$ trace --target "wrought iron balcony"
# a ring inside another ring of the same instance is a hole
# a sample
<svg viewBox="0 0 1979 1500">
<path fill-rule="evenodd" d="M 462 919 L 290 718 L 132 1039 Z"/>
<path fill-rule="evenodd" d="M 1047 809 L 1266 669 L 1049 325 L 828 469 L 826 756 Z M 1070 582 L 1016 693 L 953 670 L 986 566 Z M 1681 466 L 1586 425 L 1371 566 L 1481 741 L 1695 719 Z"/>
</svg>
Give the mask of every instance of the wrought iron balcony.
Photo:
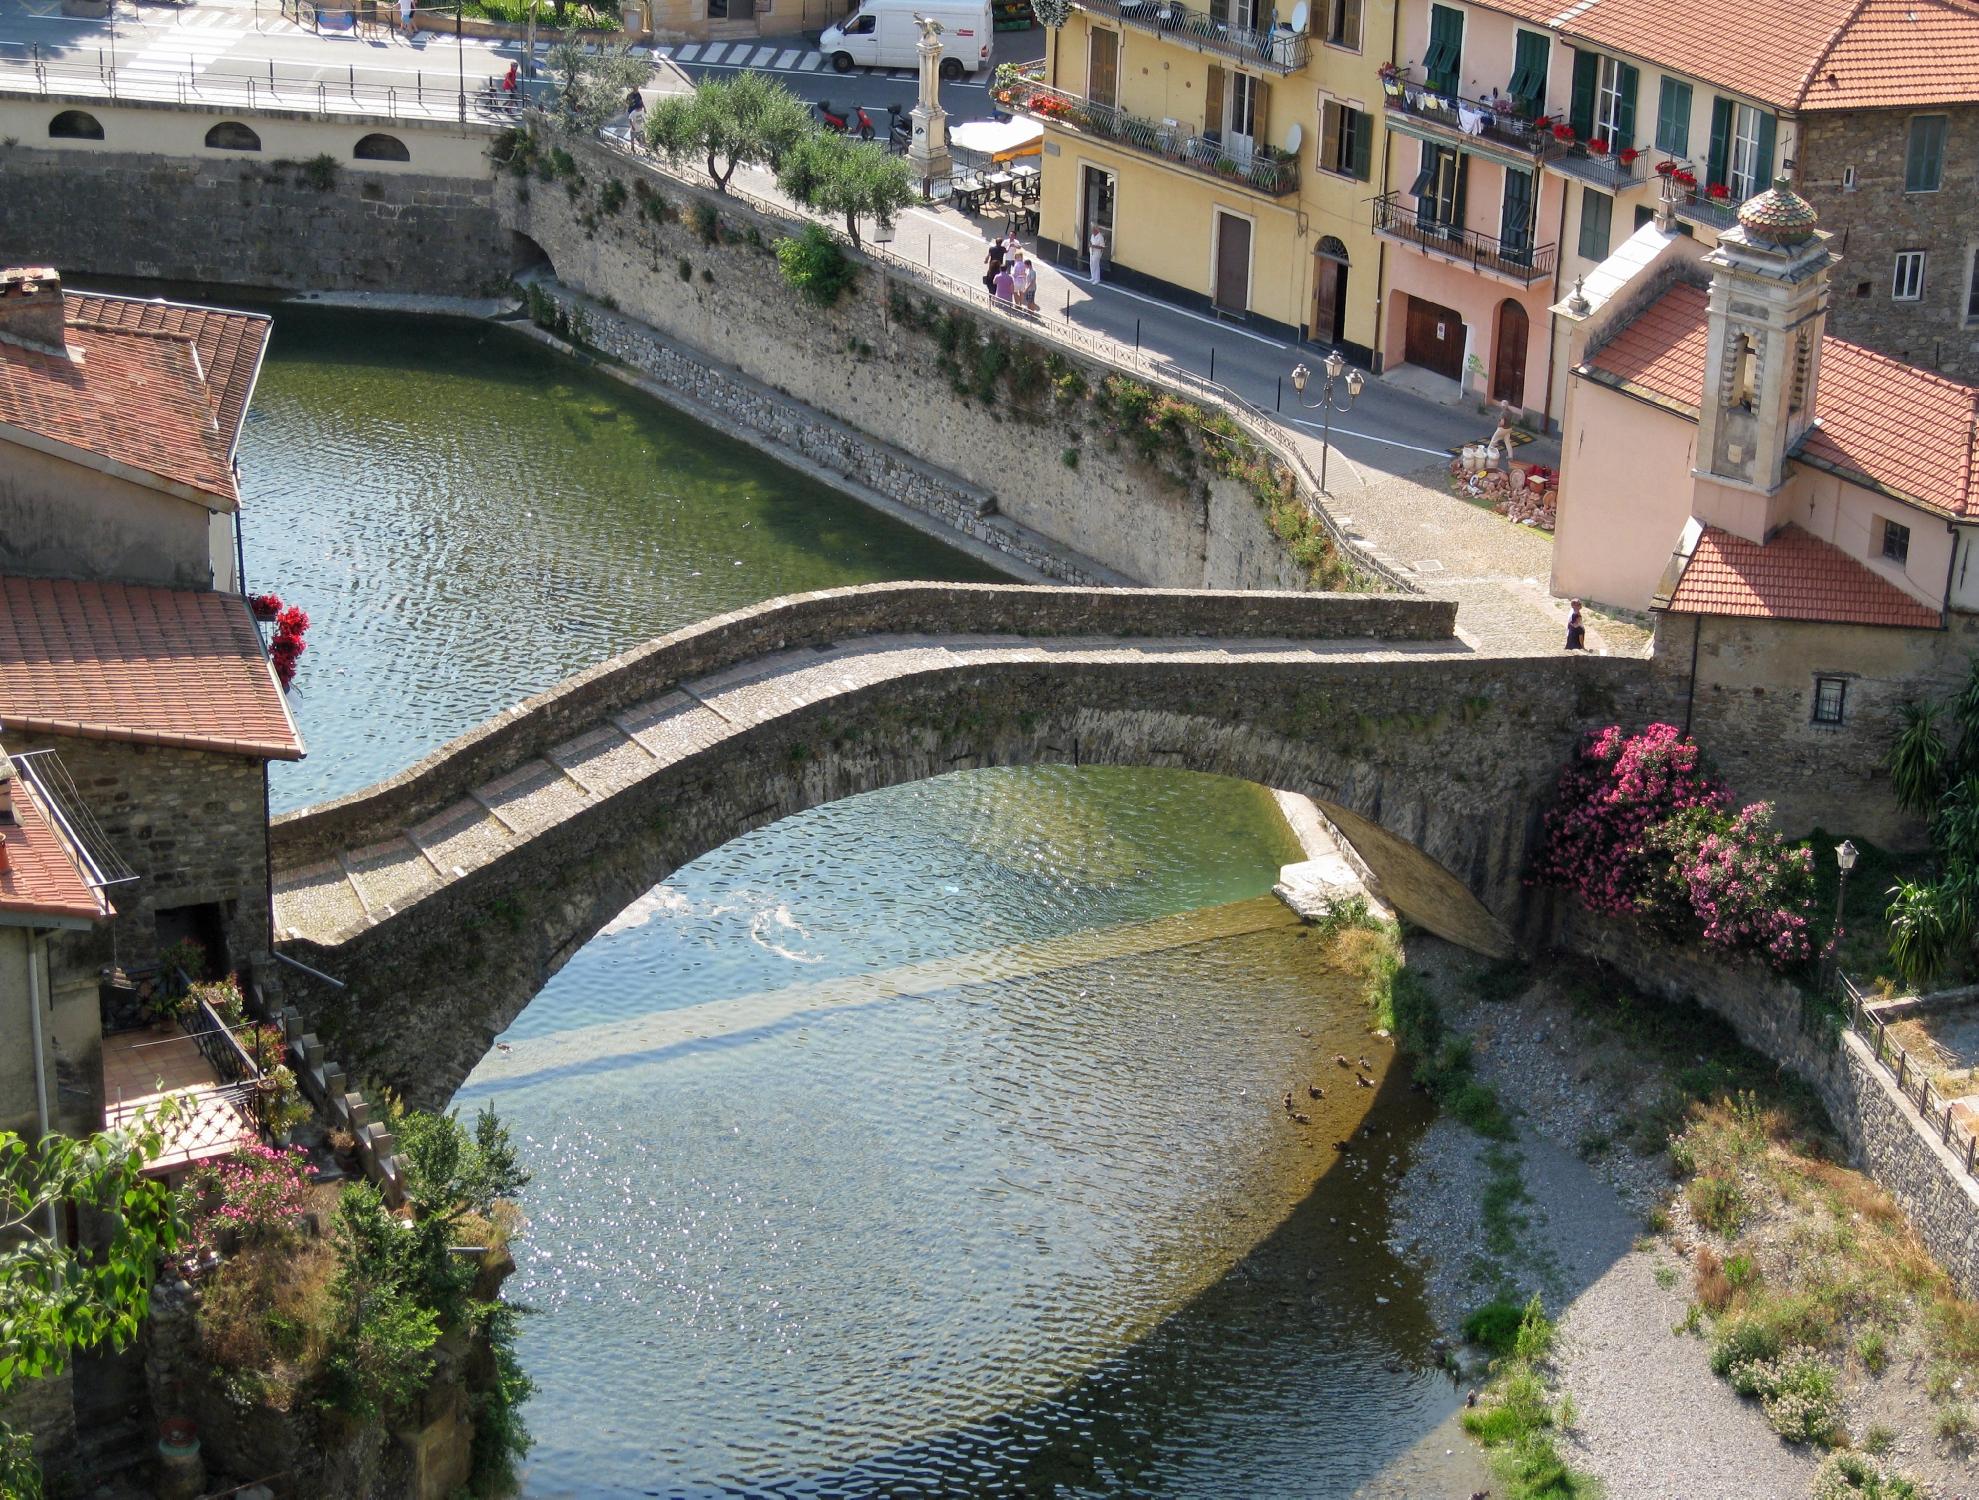
<svg viewBox="0 0 1979 1500">
<path fill-rule="evenodd" d="M 1724 196 L 1713 196 L 1708 186 L 1685 180 L 1673 174 L 1669 186 L 1673 196 L 1674 212 L 1679 218 L 1720 231 L 1736 226 L 1740 201 L 1734 193 L 1721 187 Z M 1688 174 L 1687 164 L 1677 163 L 1678 169 Z"/>
<path fill-rule="evenodd" d="M 1260 145 L 1245 152 L 1234 150 L 1206 135 L 1193 133 L 1175 122 L 1147 120 L 1046 85 L 1021 79 L 1011 86 L 1008 105 L 1055 125 L 1162 159 L 1233 185 L 1276 197 L 1296 192 L 1299 178 L 1297 157 Z"/>
<path fill-rule="evenodd" d="M 1551 275 L 1555 266 L 1556 246 L 1551 243 L 1537 246 L 1515 244 L 1482 232 L 1446 224 L 1424 215 L 1398 191 L 1375 200 L 1373 227 L 1378 234 L 1404 243 L 1432 256 L 1529 286 Z"/>
<path fill-rule="evenodd" d="M 1436 91 L 1399 73 L 1383 80 L 1384 103 L 1391 115 L 1398 115 L 1438 128 L 1438 132 L 1455 138 L 1452 143 L 1462 145 L 1466 140 L 1486 143 L 1540 162 L 1559 149 L 1549 125 L 1519 115 L 1514 102 L 1508 97 L 1479 101 Z"/>
<path fill-rule="evenodd" d="M 1081 7 L 1096 13 L 1113 16 L 1130 25 L 1156 33 L 1195 49 L 1228 57 L 1243 63 L 1282 74 L 1294 73 L 1306 64 L 1309 47 L 1307 35 L 1286 27 L 1264 28 L 1242 25 L 1213 13 L 1198 11 L 1171 0 L 1075 0 Z"/>
<path fill-rule="evenodd" d="M 1639 148 L 1628 148 L 1618 153 L 1606 150 L 1596 151 L 1588 142 L 1568 142 L 1547 163 L 1556 170 L 1612 192 L 1626 191 L 1644 182 L 1648 176 L 1646 164 L 1654 159 L 1654 152 Z"/>
</svg>

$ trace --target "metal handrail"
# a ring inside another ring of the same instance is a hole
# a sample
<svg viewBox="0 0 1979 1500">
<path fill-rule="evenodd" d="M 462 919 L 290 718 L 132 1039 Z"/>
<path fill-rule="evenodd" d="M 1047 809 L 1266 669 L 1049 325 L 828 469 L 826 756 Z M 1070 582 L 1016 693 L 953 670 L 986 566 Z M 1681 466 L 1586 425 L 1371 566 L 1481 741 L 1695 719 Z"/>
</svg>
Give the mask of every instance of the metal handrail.
<svg viewBox="0 0 1979 1500">
<path fill-rule="evenodd" d="M 1299 176 L 1296 156 L 1259 144 L 1246 153 L 1235 152 L 1208 134 L 1193 133 L 1174 122 L 1149 120 L 1070 92 L 1026 79 L 1019 79 L 1008 88 L 1010 108 L 1186 166 L 1224 181 L 1234 181 L 1277 196 L 1297 190 Z"/>
<path fill-rule="evenodd" d="M 1085 9 L 1113 16 L 1127 23 L 1169 37 L 1183 39 L 1199 48 L 1287 74 L 1305 66 L 1309 52 L 1309 37 L 1286 26 L 1267 27 L 1243 26 L 1170 0 L 1076 0 Z"/>
<path fill-rule="evenodd" d="M 1549 161 L 1552 167 L 1567 174 L 1617 191 L 1625 190 L 1642 182 L 1648 176 L 1645 164 L 1654 154 L 1650 149 L 1636 147 L 1623 148 L 1635 153 L 1626 164 L 1621 159 L 1622 151 L 1595 152 L 1587 142 L 1576 141 L 1567 144 Z"/>
<path fill-rule="evenodd" d="M 1392 192 L 1374 200 L 1373 229 L 1407 241 L 1433 253 L 1467 263 L 1474 269 L 1488 269 L 1531 283 L 1552 274 L 1558 247 L 1552 243 L 1522 247 L 1488 234 L 1426 217 L 1417 209 L 1402 202 L 1404 193 Z"/>
<path fill-rule="evenodd" d="M 1507 97 L 1478 100 L 1438 90 L 1399 73 L 1383 80 L 1384 105 L 1390 111 L 1443 126 L 1462 135 L 1490 142 L 1541 161 L 1562 149 L 1543 116 L 1521 116 L 1514 101 Z"/>
<path fill-rule="evenodd" d="M 299 971 L 340 991 L 347 989 L 345 983 L 309 965 L 271 948 L 271 955 L 275 960 Z"/>
<path fill-rule="evenodd" d="M 1898 1093 L 1917 1108 L 1923 1129 L 1934 1132 L 1955 1158 L 1960 1159 L 1968 1176 L 1979 1177 L 1979 1135 L 1955 1122 L 1954 1111 L 1955 1101 L 1939 1095 L 1934 1120 L 1933 1087 L 1929 1070 L 1916 1065 L 1909 1052 L 1889 1036 L 1888 1022 L 1870 1013 L 1868 996 L 1850 975 L 1838 975 L 1844 1001 L 1844 1024 L 1862 1039 L 1869 1053 L 1893 1080 Z M 1913 1100 L 1908 1086 L 1913 1079 L 1917 1082 L 1917 1095 Z M 1954 1143 L 1954 1135 L 1964 1137 L 1962 1153 Z"/>
</svg>

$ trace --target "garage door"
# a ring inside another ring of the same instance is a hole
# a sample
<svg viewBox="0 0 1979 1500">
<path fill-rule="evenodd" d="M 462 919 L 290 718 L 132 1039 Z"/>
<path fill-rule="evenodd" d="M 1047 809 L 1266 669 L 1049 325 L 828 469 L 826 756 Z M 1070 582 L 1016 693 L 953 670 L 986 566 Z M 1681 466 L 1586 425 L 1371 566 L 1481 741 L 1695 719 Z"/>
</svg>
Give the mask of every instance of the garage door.
<svg viewBox="0 0 1979 1500">
<path fill-rule="evenodd" d="M 1458 381 L 1462 379 L 1465 336 L 1464 326 L 1458 314 L 1446 308 L 1411 296 L 1408 300 L 1404 358 L 1409 363 Z"/>
</svg>

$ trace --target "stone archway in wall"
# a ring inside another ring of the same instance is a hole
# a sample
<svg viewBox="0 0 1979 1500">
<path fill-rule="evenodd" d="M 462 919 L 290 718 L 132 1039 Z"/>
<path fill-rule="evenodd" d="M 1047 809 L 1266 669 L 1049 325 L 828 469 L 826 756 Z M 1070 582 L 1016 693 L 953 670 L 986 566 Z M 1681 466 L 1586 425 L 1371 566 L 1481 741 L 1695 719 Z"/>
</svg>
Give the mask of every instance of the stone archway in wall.
<svg viewBox="0 0 1979 1500">
<path fill-rule="evenodd" d="M 537 991 L 616 914 L 690 860 L 780 818 L 861 792 L 981 766 L 1049 764 L 1150 766 L 1212 772 L 1307 794 L 1343 829 L 1399 908 L 1426 928 L 1485 953 L 1508 953 L 1525 900 L 1519 878 L 1537 810 L 1582 718 L 1578 690 L 1560 673 L 1557 687 L 1507 684 L 1504 663 L 1441 660 L 1447 679 L 1395 662 L 1362 664 L 1337 687 L 1397 711 L 1381 719 L 1340 711 L 1328 699 L 1232 671 L 1218 687 L 1181 694 L 1152 682 L 1054 674 L 1042 667 L 935 674 L 784 714 L 537 834 L 521 852 L 331 946 L 291 945 L 290 954 L 348 981 L 346 994 L 296 996 L 312 1026 L 355 1077 L 390 1084 L 416 1105 L 443 1104 Z M 1424 712 L 1424 690 L 1446 699 L 1455 712 Z M 1494 758 L 1490 777 L 1467 773 L 1481 753 Z"/>
</svg>

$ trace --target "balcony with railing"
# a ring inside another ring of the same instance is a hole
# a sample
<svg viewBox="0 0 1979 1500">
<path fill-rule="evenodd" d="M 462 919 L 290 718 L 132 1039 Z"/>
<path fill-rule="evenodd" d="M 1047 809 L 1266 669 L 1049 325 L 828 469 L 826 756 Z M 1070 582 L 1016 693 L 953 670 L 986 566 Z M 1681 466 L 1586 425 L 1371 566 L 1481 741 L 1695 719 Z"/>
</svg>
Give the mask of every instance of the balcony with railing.
<svg viewBox="0 0 1979 1500">
<path fill-rule="evenodd" d="M 1267 26 L 1246 25 L 1237 19 L 1239 9 L 1201 12 L 1170 0 L 1075 0 L 1084 10 L 1114 17 L 1125 23 L 1202 51 L 1228 57 L 1245 64 L 1284 74 L 1295 72 L 1306 64 L 1309 47 L 1308 36 L 1285 25 Z"/>
<path fill-rule="evenodd" d="M 1194 133 L 1175 122 L 1144 119 L 1043 84 L 1020 79 L 1012 87 L 1008 105 L 1054 125 L 1155 157 L 1232 185 L 1276 197 L 1295 193 L 1299 178 L 1296 156 L 1257 144 L 1246 151 L 1235 149 L 1206 135 Z"/>
<path fill-rule="evenodd" d="M 1521 114 L 1509 95 L 1479 101 L 1436 90 L 1399 72 L 1383 78 L 1384 103 L 1392 125 L 1397 117 L 1429 127 L 1430 132 L 1460 147 L 1470 144 L 1490 145 L 1537 162 L 1551 155 L 1558 146 L 1548 123 Z"/>
<path fill-rule="evenodd" d="M 1557 257 L 1554 243 L 1535 246 L 1509 241 L 1478 231 L 1447 224 L 1423 214 L 1399 191 L 1375 200 L 1373 228 L 1379 235 L 1408 245 L 1428 255 L 1527 286 L 1551 276 Z"/>
<path fill-rule="evenodd" d="M 1721 232 L 1736 225 L 1740 200 L 1735 191 L 1723 184 L 1701 183 L 1689 162 L 1677 160 L 1669 163 L 1671 171 L 1664 174 L 1662 161 L 1657 164 L 1656 172 L 1666 179 L 1662 186 L 1671 199 L 1675 214 L 1680 219 Z"/>
<path fill-rule="evenodd" d="M 1641 185 L 1648 177 L 1648 164 L 1656 159 L 1653 152 L 1642 148 L 1628 147 L 1616 152 L 1605 138 L 1597 136 L 1585 141 L 1565 139 L 1548 163 L 1551 168 L 1610 192 L 1619 193 Z"/>
</svg>

